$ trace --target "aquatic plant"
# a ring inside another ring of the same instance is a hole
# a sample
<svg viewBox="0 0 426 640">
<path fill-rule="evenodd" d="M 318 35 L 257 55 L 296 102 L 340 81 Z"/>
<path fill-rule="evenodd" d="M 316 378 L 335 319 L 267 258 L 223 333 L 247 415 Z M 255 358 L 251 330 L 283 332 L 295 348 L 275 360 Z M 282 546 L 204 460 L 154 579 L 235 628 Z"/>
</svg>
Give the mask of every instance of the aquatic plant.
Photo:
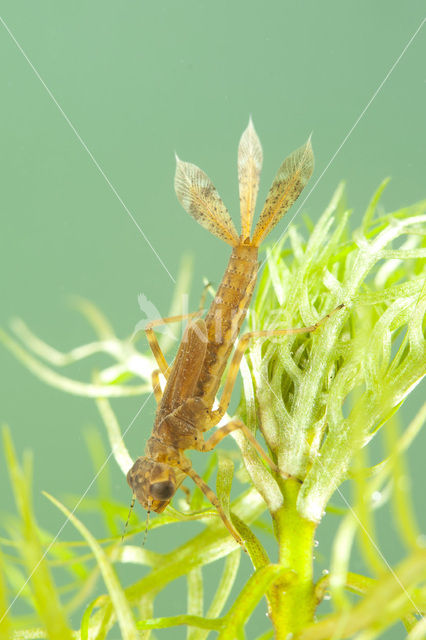
<svg viewBox="0 0 426 640">
<path fill-rule="evenodd" d="M 399 425 L 397 410 L 426 373 L 424 323 L 426 304 L 426 201 L 389 213 L 379 211 L 383 183 L 369 204 L 360 226 L 350 233 L 351 218 L 341 185 L 316 225 L 306 219 L 308 239 L 293 224 L 279 242 L 266 250 L 263 270 L 248 321 L 251 330 L 311 325 L 342 302 L 345 306 L 312 334 L 300 334 L 252 342 L 241 367 L 242 392 L 237 414 L 258 437 L 262 437 L 281 474 L 271 472 L 240 433 L 234 434 L 241 456 L 222 451 L 209 457 L 204 477 L 207 481 L 217 466 L 217 495 L 245 542 L 253 574 L 235 596 L 240 561 L 249 562 L 199 489 L 192 487 L 189 497 L 150 521 L 149 529 L 199 521 L 205 528 L 183 544 L 169 547 L 162 554 L 148 550 L 152 532 L 144 549 L 140 543 L 145 524 L 134 514 L 122 543 L 117 520 L 125 521 L 128 505 L 117 505 L 105 478 L 97 496 L 84 499 L 85 508 L 103 516 L 107 536 L 98 541 L 83 522 L 83 514 L 64 505 L 57 497 L 46 496 L 68 517 L 81 535 L 82 543 L 58 542 L 37 522 L 32 505 L 30 454 L 20 464 L 7 428 L 4 432 L 5 453 L 20 520 L 1 537 L 0 604 L 0 638 L 105 638 L 119 627 L 121 639 L 154 638 L 154 631 L 184 625 L 190 640 L 246 638 L 245 629 L 254 610 L 265 597 L 271 628 L 259 638 L 312 640 L 348 638 L 372 640 L 402 620 L 410 640 L 426 637 L 424 613 L 426 606 L 426 549 L 416 521 L 404 455 L 426 420 L 426 403 L 409 424 Z M 90 302 L 80 300 L 79 307 L 95 329 L 98 338 L 65 354 L 38 339 L 21 320 L 12 322 L 13 337 L 2 330 L 0 340 L 23 364 L 42 380 L 66 392 L 94 397 L 106 428 L 110 449 L 124 475 L 133 464 L 108 398 L 148 394 L 154 361 L 147 351 L 141 352 L 134 340 L 118 338 L 108 322 Z M 381 552 L 374 524 L 384 504 L 392 507 L 394 529 L 406 551 L 406 557 L 395 566 L 388 565 Z M 153 617 L 155 600 L 168 585 L 184 576 L 187 584 L 187 610 L 178 616 Z M 106 353 L 115 361 L 87 382 L 73 380 L 56 370 L 97 353 Z M 315 537 L 319 523 L 330 518 L 336 523 L 329 556 L 318 561 Z M 214 597 L 207 603 L 204 597 L 205 566 L 225 559 Z M 141 568 L 141 577 L 124 589 L 115 568 L 124 562 Z M 8 605 L 17 591 L 33 612 L 31 616 L 15 617 Z M 382 432 L 385 455 L 373 465 L 369 462 L 371 443 Z M 181 273 L 172 312 L 177 313 L 180 294 L 188 288 L 188 266 Z M 358 541 L 365 569 L 362 575 L 352 570 L 354 542 Z M 92 433 L 88 443 L 98 469 L 102 438 Z M 72 629 L 68 621 L 70 614 L 84 606 L 80 629 Z M 67 571 L 68 584 L 58 589 L 54 574 L 60 569 Z M 97 576 L 102 575 L 106 592 L 98 594 Z M 171 338 L 164 335 L 163 348 L 172 346 Z M 341 507 L 330 502 L 340 496 Z M 28 574 L 31 580 L 20 592 Z"/>
</svg>

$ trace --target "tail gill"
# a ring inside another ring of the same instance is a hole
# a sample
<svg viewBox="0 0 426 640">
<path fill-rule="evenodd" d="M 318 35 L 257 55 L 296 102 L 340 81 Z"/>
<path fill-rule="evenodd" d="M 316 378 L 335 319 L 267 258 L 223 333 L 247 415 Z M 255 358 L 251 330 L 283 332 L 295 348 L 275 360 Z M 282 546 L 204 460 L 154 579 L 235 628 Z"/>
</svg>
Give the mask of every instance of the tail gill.
<svg viewBox="0 0 426 640">
<path fill-rule="evenodd" d="M 271 186 L 264 206 L 251 238 L 250 234 L 258 191 L 263 156 L 261 145 L 251 120 L 241 138 L 238 151 L 238 170 L 241 216 L 241 233 L 239 237 L 228 212 L 214 185 L 206 174 L 195 165 L 182 161 L 176 156 L 175 190 L 178 198 L 185 210 L 212 233 L 232 246 L 245 245 L 258 246 L 272 230 L 296 200 L 306 185 L 313 171 L 314 161 L 310 137 L 307 143 L 292 153 L 281 165 Z"/>
</svg>

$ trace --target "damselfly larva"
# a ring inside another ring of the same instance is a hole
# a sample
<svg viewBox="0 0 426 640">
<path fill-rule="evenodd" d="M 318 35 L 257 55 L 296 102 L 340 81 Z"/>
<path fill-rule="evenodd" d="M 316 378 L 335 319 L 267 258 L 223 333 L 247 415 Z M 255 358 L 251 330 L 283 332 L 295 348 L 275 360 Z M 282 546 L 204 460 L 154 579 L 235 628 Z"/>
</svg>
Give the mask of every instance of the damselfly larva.
<svg viewBox="0 0 426 640">
<path fill-rule="evenodd" d="M 205 318 L 192 316 L 172 365 L 168 366 L 154 333 L 154 326 L 183 319 L 180 316 L 150 323 L 146 328 L 147 337 L 159 367 L 153 374 L 153 386 L 158 405 L 152 434 L 147 443 L 144 457 L 138 458 L 127 474 L 127 480 L 135 497 L 145 509 L 159 513 L 163 511 L 186 476 L 191 477 L 218 511 L 225 525 L 237 541 L 243 545 L 240 536 L 226 515 L 214 493 L 195 471 L 183 451 L 187 449 L 210 452 L 229 432 L 241 429 L 263 458 L 276 473 L 278 469 L 245 425 L 237 418 L 218 428 L 206 441 L 203 434 L 217 425 L 226 412 L 243 354 L 251 338 L 314 331 L 326 318 L 309 327 L 271 331 L 258 331 L 244 334 L 234 351 L 218 408 L 212 409 L 225 368 L 245 317 L 255 286 L 258 269 L 258 247 L 300 195 L 312 173 L 314 162 L 310 140 L 284 160 L 272 184 L 264 206 L 252 235 L 251 230 L 262 163 L 262 149 L 251 120 L 240 141 L 238 152 L 238 170 L 241 216 L 241 236 L 238 235 L 230 216 L 215 187 L 206 174 L 195 165 L 177 160 L 175 183 L 176 194 L 184 209 L 213 234 L 232 246 L 232 254 L 220 285 Z M 163 395 L 158 384 L 160 371 L 167 380 Z"/>
</svg>

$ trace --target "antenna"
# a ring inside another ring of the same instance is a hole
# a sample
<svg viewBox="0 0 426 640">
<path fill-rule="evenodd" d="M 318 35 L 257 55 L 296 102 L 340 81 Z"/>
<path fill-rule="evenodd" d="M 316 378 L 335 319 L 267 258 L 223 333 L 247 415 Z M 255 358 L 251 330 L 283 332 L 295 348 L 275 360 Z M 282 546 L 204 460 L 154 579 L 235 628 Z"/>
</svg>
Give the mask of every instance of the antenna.
<svg viewBox="0 0 426 640">
<path fill-rule="evenodd" d="M 132 499 L 129 511 L 125 525 L 123 533 L 121 538 L 121 542 L 125 541 L 124 540 L 124 538 L 128 525 L 135 502 L 136 498 L 136 496 L 133 492 L 132 497 Z"/>
<path fill-rule="evenodd" d="M 151 508 L 151 504 L 152 504 L 151 500 L 148 501 L 147 515 L 146 520 L 146 524 L 143 542 L 142 543 L 142 549 L 144 546 L 147 538 L 148 532 L 149 524 Z"/>
</svg>

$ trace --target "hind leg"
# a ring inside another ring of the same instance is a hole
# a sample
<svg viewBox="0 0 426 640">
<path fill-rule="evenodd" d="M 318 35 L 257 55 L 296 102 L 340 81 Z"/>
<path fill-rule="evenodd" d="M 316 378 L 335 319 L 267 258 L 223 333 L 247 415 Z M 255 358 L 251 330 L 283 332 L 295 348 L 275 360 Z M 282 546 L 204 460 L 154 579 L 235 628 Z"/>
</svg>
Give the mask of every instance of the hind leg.
<svg viewBox="0 0 426 640">
<path fill-rule="evenodd" d="M 214 299 L 215 293 L 215 291 L 211 283 L 205 279 L 204 280 L 204 286 L 200 300 L 199 307 L 199 311 L 200 313 L 204 311 L 204 306 L 208 292 L 210 291 L 210 293 Z"/>
<path fill-rule="evenodd" d="M 169 376 L 169 371 L 170 367 L 165 358 L 154 332 L 154 327 L 180 321 L 201 315 L 202 311 L 198 311 L 189 314 L 185 314 L 166 318 L 162 318 L 154 320 L 148 323 L 145 328 L 145 332 L 151 349 L 161 372 L 167 379 Z"/>
<path fill-rule="evenodd" d="M 229 368 L 228 374 L 218 408 L 211 412 L 212 421 L 211 426 L 216 425 L 221 419 L 225 413 L 229 405 L 233 388 L 236 380 L 242 358 L 251 338 L 280 336 L 296 334 L 313 332 L 319 327 L 333 314 L 344 307 L 344 304 L 340 304 L 331 312 L 312 325 L 307 327 L 293 328 L 278 330 L 269 330 L 249 332 L 243 335 L 239 341 L 232 358 Z"/>
<path fill-rule="evenodd" d="M 160 376 L 159 378 L 160 371 L 159 369 L 155 369 L 152 373 L 151 375 L 151 379 L 153 391 L 157 404 L 159 404 L 161 400 L 162 396 L 162 392 L 160 382 Z"/>
<path fill-rule="evenodd" d="M 204 312 L 203 308 L 208 289 L 211 287 L 210 283 L 206 283 L 203 290 L 198 311 L 186 314 L 164 318 L 159 318 L 148 323 L 145 328 L 145 332 L 151 349 L 161 372 L 167 379 L 169 375 L 169 366 L 161 349 L 154 331 L 154 327 L 181 321 L 199 316 Z"/>
<path fill-rule="evenodd" d="M 282 475 L 279 469 L 257 441 L 253 434 L 243 422 L 238 419 L 234 419 L 225 425 L 217 429 L 214 434 L 209 437 L 201 446 L 200 450 L 205 452 L 210 451 L 218 445 L 223 439 L 225 437 L 233 431 L 237 430 L 241 430 L 258 453 L 274 472 Z"/>
</svg>

